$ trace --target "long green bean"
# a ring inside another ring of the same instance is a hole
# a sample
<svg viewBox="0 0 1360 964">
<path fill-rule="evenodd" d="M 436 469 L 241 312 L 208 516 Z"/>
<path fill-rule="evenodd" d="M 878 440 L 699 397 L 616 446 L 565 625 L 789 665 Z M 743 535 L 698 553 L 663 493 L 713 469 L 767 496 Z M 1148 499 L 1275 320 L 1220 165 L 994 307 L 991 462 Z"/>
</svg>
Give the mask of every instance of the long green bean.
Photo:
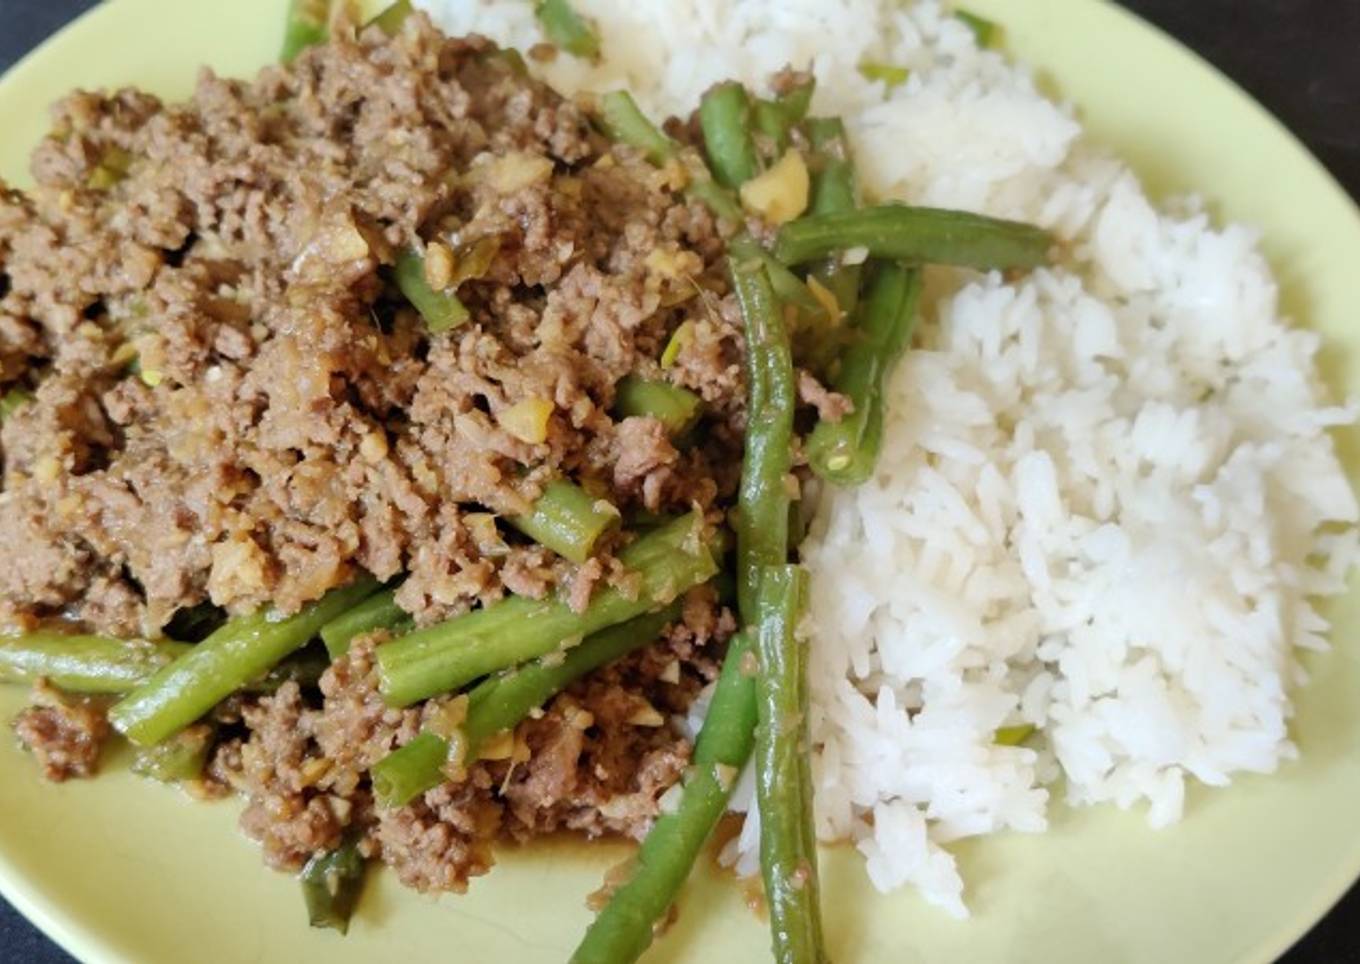
<svg viewBox="0 0 1360 964">
<path fill-rule="evenodd" d="M 195 724 L 162 742 L 137 750 L 131 769 L 136 774 L 167 783 L 196 779 L 202 774 L 216 735 L 215 728 L 208 724 Z"/>
<path fill-rule="evenodd" d="M 629 374 L 616 385 L 614 408 L 615 414 L 623 418 L 638 416 L 655 418 L 663 424 L 671 438 L 683 436 L 699 419 L 703 405 L 699 396 L 689 390 L 662 380 L 652 380 Z"/>
<path fill-rule="evenodd" d="M 79 694 L 119 694 L 133 689 L 147 681 L 159 670 L 192 649 L 190 645 L 168 641 L 127 640 L 95 635 L 75 635 L 49 631 L 39 631 L 17 636 L 0 636 L 0 682 L 31 683 L 44 676 L 60 689 Z"/>
<path fill-rule="evenodd" d="M 756 644 L 760 669 L 756 684 L 757 723 L 755 745 L 757 799 L 761 818 L 761 861 L 775 960 L 781 964 L 813 964 L 827 960 L 822 938 L 816 844 L 812 820 L 812 794 L 808 744 L 808 698 L 802 646 L 795 634 L 805 594 L 806 572 L 797 566 L 767 566 L 761 570 L 757 600 Z"/>
<path fill-rule="evenodd" d="M 794 310 L 801 324 L 820 315 L 819 323 L 826 323 L 826 309 L 797 275 L 768 252 L 748 234 L 742 233 L 729 242 L 729 256 L 744 262 L 756 259 L 765 268 L 777 302 Z"/>
<path fill-rule="evenodd" d="M 790 312 L 788 337 L 794 359 L 799 364 L 821 374 L 840 350 L 842 338 L 837 319 L 804 281 L 767 251 L 748 234 L 744 233 L 729 241 L 729 256 L 742 261 L 753 259 L 760 261 L 766 269 L 777 303 Z"/>
<path fill-rule="evenodd" d="M 677 809 L 659 816 L 643 842 L 630 875 L 591 924 L 571 959 L 574 964 L 623 964 L 637 960 L 652 943 L 656 925 L 672 904 L 728 803 L 733 783 L 751 754 L 756 721 L 755 682 L 744 666 L 751 651 L 751 641 L 742 635 L 733 638 L 694 750 L 693 763 L 686 776 Z"/>
<path fill-rule="evenodd" d="M 854 211 L 858 206 L 856 178 L 843 121 L 839 118 L 814 118 L 807 121 L 807 129 L 813 152 L 811 160 L 812 174 L 812 188 L 808 211 L 809 215 L 816 215 Z"/>
<path fill-rule="evenodd" d="M 390 706 L 403 706 L 439 694 L 453 691 L 482 676 L 567 648 L 592 633 L 664 607 L 686 590 L 711 578 L 717 570 L 712 544 L 701 537 L 702 519 L 692 513 L 642 536 L 618 554 L 619 562 L 638 576 L 635 594 L 610 586 L 596 592 L 583 612 L 575 613 L 560 598 L 532 599 L 512 595 L 474 612 L 419 630 L 379 648 L 380 690 Z"/>
<path fill-rule="evenodd" d="M 415 249 L 406 249 L 397 256 L 393 274 L 398 288 L 425 321 L 428 329 L 432 334 L 450 330 L 464 324 L 470 317 L 468 310 L 452 290 L 435 290 L 426 279 L 424 257 Z"/>
<path fill-rule="evenodd" d="M 544 657 L 486 679 L 470 691 L 466 718 L 458 730 L 457 757 L 471 762 L 488 739 L 513 727 L 573 681 L 598 668 L 654 641 L 666 624 L 678 617 L 680 605 L 673 603 L 665 609 L 595 633 L 563 656 Z M 453 748 L 448 736 L 427 730 L 371 767 L 374 795 L 382 806 L 399 807 L 447 779 L 445 772 Z"/>
<path fill-rule="evenodd" d="M 728 81 L 711 87 L 702 97 L 698 112 L 709 164 L 716 180 L 727 188 L 736 189 L 759 173 L 759 161 L 751 135 L 752 123 L 750 98 L 744 86 L 737 81 Z"/>
<path fill-rule="evenodd" d="M 545 657 L 488 678 L 470 692 L 468 715 L 462 730 L 470 749 L 484 745 L 489 739 L 515 726 L 534 709 L 577 679 L 598 668 L 657 640 L 665 626 L 680 618 L 682 605 L 676 600 L 657 612 L 646 614 L 597 632 L 559 658 Z"/>
<path fill-rule="evenodd" d="M 549 39 L 557 46 L 576 56 L 587 59 L 596 59 L 600 52 L 600 41 L 597 33 L 589 21 L 573 8 L 570 0 L 539 0 L 535 7 L 535 14 Z"/>
<path fill-rule="evenodd" d="M 527 514 L 506 516 L 507 522 L 535 541 L 577 564 L 583 563 L 591 556 L 600 537 L 617 525 L 620 517 L 618 510 L 606 500 L 594 498 L 576 484 L 563 478 L 548 483 Z"/>
<path fill-rule="evenodd" d="M 957 265 L 985 269 L 1033 268 L 1047 263 L 1053 240 L 1050 234 L 1037 226 L 955 211 L 887 204 L 855 211 L 807 216 L 781 227 L 773 253 L 786 264 L 800 264 L 852 249 L 864 249 L 870 257 L 924 263 Z"/>
<path fill-rule="evenodd" d="M 284 64 L 291 63 L 305 48 L 327 41 L 330 0 L 290 0 L 288 9 L 283 43 L 279 59 Z"/>
<path fill-rule="evenodd" d="M 331 658 L 335 659 L 347 653 L 353 639 L 360 635 L 380 629 L 388 629 L 399 635 L 414 626 L 414 620 L 395 602 L 395 589 L 385 589 L 363 600 L 322 627 L 319 634 Z"/>
<path fill-rule="evenodd" d="M 733 194 L 716 181 L 700 159 L 691 152 L 682 152 L 680 146 L 653 124 L 642 112 L 630 94 L 625 91 L 614 91 L 602 95 L 599 102 L 598 121 L 604 132 L 611 140 L 637 148 L 653 165 L 662 166 L 673 160 L 687 161 L 689 181 L 685 189 L 687 195 L 706 205 L 715 216 L 740 224 L 744 217 L 741 208 Z"/>
<path fill-rule="evenodd" d="M 110 709 L 109 718 L 114 727 L 138 745 L 149 745 L 162 741 L 193 723 L 222 699 L 261 676 L 287 656 L 307 643 L 324 625 L 379 588 L 376 581 L 365 577 L 346 587 L 333 590 L 292 617 L 280 618 L 268 608 L 249 616 L 235 618 L 161 670 Z"/>
<path fill-rule="evenodd" d="M 781 155 L 790 143 L 790 133 L 806 117 L 815 89 L 815 80 L 810 77 L 794 85 L 772 100 L 758 99 L 753 107 L 754 127 L 769 140 L 775 156 Z"/>
<path fill-rule="evenodd" d="M 760 260 L 732 258 L 729 267 L 745 326 L 748 393 L 746 437 L 736 523 L 739 609 L 745 622 L 752 621 L 758 567 L 786 562 L 788 549 L 789 477 L 791 462 L 795 393 L 791 351 L 781 311 L 766 270 Z"/>
<path fill-rule="evenodd" d="M 838 118 L 813 118 L 806 124 L 811 145 L 812 193 L 809 208 L 811 216 L 852 211 L 858 207 L 858 193 L 854 166 L 843 122 Z M 854 311 L 858 300 L 862 271 L 860 265 L 844 265 L 839 257 L 832 257 L 815 266 L 810 274 L 834 296 L 842 311 L 847 315 Z M 831 351 L 840 347 L 831 339 Z"/>
<path fill-rule="evenodd" d="M 816 473 L 834 483 L 842 485 L 860 484 L 871 476 L 882 444 L 884 384 L 907 347 L 917 318 L 921 286 L 920 270 L 893 263 L 882 263 L 870 281 L 867 295 L 856 312 L 855 339 L 847 346 L 832 386 L 852 401 L 855 409 L 838 422 L 818 422 L 806 443 L 808 462 Z"/>
<path fill-rule="evenodd" d="M 599 121 L 606 134 L 611 140 L 631 146 L 641 151 L 652 164 L 660 166 L 679 154 L 679 146 L 644 115 L 631 95 L 626 91 L 619 90 L 602 94 L 599 103 Z"/>
<path fill-rule="evenodd" d="M 357 835 L 350 835 L 334 851 L 313 856 L 298 876 L 311 927 L 330 928 L 346 933 L 361 891 L 367 862 L 359 851 Z"/>
</svg>

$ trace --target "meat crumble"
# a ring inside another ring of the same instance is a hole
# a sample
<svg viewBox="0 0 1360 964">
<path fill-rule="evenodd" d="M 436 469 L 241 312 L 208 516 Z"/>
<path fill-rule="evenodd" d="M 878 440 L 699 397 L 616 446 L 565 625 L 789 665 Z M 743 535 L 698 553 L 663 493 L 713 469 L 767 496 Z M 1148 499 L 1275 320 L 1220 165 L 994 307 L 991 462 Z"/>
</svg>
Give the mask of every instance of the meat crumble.
<svg viewBox="0 0 1360 964">
<path fill-rule="evenodd" d="M 736 230 L 685 194 L 684 177 L 600 136 L 585 109 L 529 77 L 517 56 L 477 37 L 448 39 L 415 14 L 396 37 L 337 24 L 330 42 L 244 82 L 203 73 L 189 102 L 170 105 L 139 91 L 77 92 L 54 106 L 52 131 L 32 156 L 33 189 L 23 193 L 0 184 L 0 393 L 8 400 L 0 436 L 0 622 L 21 630 L 55 626 L 124 638 L 177 638 L 205 612 L 230 617 L 269 606 L 285 617 L 362 576 L 396 582 L 395 603 L 422 627 L 517 594 L 539 600 L 554 594 L 579 613 L 604 586 L 629 590 L 637 578 L 616 557 L 632 520 L 695 512 L 717 524 L 735 499 L 745 425 L 742 320 L 726 278 L 726 240 Z M 493 864 L 493 843 L 559 831 L 642 838 L 689 762 L 691 747 L 676 723 L 716 675 L 736 620 L 711 586 L 698 587 L 657 641 L 575 682 L 435 788 L 396 808 L 376 801 L 368 771 L 459 697 L 393 709 L 380 695 L 376 653 L 393 638 L 385 629 L 361 635 L 320 675 L 229 696 L 199 726 L 213 745 L 194 795 L 245 797 L 241 824 L 271 866 L 288 871 L 350 839 L 420 891 L 460 891 Z M 52 779 L 91 775 L 109 730 L 106 701 L 67 698 L 43 680 L 14 729 Z M 504 525 L 565 477 L 624 518 L 583 561 L 571 562 Z M 702 400 L 701 424 L 678 439 L 658 418 L 615 412 L 616 388 L 626 375 L 672 383 Z M 467 321 L 438 331 L 401 292 L 396 263 L 415 254 L 430 289 L 457 290 Z M 839 418 L 849 404 L 801 372 L 802 402 Z M 526 401 L 542 418 L 536 432 L 519 424 Z"/>
<path fill-rule="evenodd" d="M 77 92 L 53 107 L 53 128 L 31 159 L 35 187 L 24 194 L 0 185 L 0 391 L 27 398 L 3 420 L 4 487 L 0 499 L 0 618 L 21 629 L 54 624 L 122 637 L 156 638 L 205 605 L 237 615 L 268 605 L 286 615 L 366 572 L 383 581 L 404 576 L 395 600 L 423 626 L 512 594 L 541 598 L 556 592 L 581 611 L 600 587 L 627 581 L 614 533 L 578 566 L 495 521 L 527 510 L 549 480 L 566 476 L 628 515 L 697 511 L 717 520 L 734 494 L 744 417 L 741 326 L 724 277 L 725 230 L 668 174 L 598 135 L 583 108 L 528 77 L 516 57 L 479 38 L 448 39 L 417 15 L 398 36 L 339 28 L 331 42 L 244 83 L 203 72 L 191 101 L 171 106 L 139 91 Z M 641 837 L 687 764 L 691 747 L 672 722 L 714 676 L 735 621 L 711 589 L 699 588 L 658 642 L 570 686 L 454 779 L 397 809 L 376 805 L 367 772 L 451 698 L 393 710 L 379 695 L 374 657 L 386 633 L 364 635 L 311 686 L 290 680 L 271 693 L 232 696 L 211 715 L 218 738 L 196 792 L 245 796 L 242 826 L 274 867 L 291 870 L 354 833 L 414 888 L 457 891 L 492 865 L 491 842 L 560 830 Z M 14 729 L 53 780 L 92 774 L 109 726 L 99 701 L 67 699 L 44 682 Z M 704 432 L 680 445 L 655 418 L 614 415 L 615 385 L 628 374 L 672 381 L 706 401 Z M 414 249 L 433 288 L 456 284 L 468 323 L 436 334 L 395 287 L 393 264 Z M 541 439 L 515 432 L 505 413 L 528 398 L 547 404 Z M 682 325 L 689 335 L 665 370 L 657 359 Z"/>
<path fill-rule="evenodd" d="M 520 73 L 515 60 L 481 39 L 447 40 L 419 17 L 393 42 L 374 30 L 329 44 L 245 83 L 204 74 L 190 103 L 168 106 L 141 92 L 76 93 L 54 108 L 54 130 L 33 156 L 34 191 L 3 194 L 0 241 L 8 290 L 0 305 L 0 369 L 36 396 L 4 422 L 5 487 L 0 514 L 0 603 L 11 621 L 61 614 L 108 633 L 157 635 L 177 611 L 208 601 L 237 613 L 268 603 L 287 614 L 365 569 L 382 580 L 407 572 L 399 603 L 426 624 L 530 585 L 541 595 L 573 577 L 571 566 L 520 539 L 485 545 L 469 515 L 523 513 L 547 480 L 562 474 L 589 483 L 623 511 L 710 508 L 732 491 L 730 434 L 678 453 L 651 420 L 612 417 L 614 386 L 627 373 L 663 374 L 656 360 L 671 333 L 687 321 L 703 321 L 708 343 L 691 345 L 671 374 L 678 383 L 731 401 L 725 415 L 739 418 L 741 338 L 728 313 L 711 310 L 726 297 L 719 226 L 633 151 L 609 149 L 580 108 Z M 397 252 L 423 249 L 428 273 L 482 261 L 458 290 L 472 321 L 435 337 L 387 281 Z M 499 419 L 526 397 L 552 404 L 543 441 L 523 441 Z M 97 175 L 115 156 L 127 172 L 106 188 Z"/>
</svg>

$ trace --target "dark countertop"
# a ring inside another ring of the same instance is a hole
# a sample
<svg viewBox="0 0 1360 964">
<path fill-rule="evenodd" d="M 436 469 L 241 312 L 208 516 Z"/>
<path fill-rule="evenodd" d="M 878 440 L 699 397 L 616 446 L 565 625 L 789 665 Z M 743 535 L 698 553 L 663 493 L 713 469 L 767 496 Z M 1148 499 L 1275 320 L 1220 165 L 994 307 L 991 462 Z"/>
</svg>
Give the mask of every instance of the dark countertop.
<svg viewBox="0 0 1360 964">
<path fill-rule="evenodd" d="M 1174 35 L 1232 77 L 1286 123 L 1332 171 L 1353 196 L 1360 199 L 1360 1 L 1340 0 L 1123 0 L 1123 4 Z M 95 4 L 89 0 L 0 0 L 0 73 L 66 21 Z M 1360 964 L 1360 890 L 1358 886 L 1283 960 L 1289 963 Z M 72 960 L 0 899 L 0 960 L 40 964 L 65 964 Z"/>
</svg>

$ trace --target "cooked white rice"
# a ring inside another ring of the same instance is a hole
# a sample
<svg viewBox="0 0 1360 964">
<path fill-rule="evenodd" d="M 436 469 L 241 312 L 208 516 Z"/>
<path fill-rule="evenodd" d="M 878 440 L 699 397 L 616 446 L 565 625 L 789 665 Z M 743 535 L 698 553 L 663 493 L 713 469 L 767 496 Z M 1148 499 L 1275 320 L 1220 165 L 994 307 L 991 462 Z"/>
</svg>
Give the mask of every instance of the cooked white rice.
<svg viewBox="0 0 1360 964">
<path fill-rule="evenodd" d="M 596 67 L 565 56 L 539 69 L 564 92 L 628 86 L 655 117 L 688 113 L 709 84 L 734 76 L 757 88 L 786 63 L 817 72 L 815 111 L 845 115 L 869 195 L 973 210 L 1042 223 L 1066 241 L 1063 263 L 1014 281 L 962 271 L 931 271 L 923 337 L 892 380 L 883 459 L 869 485 L 825 493 L 803 556 L 814 578 L 809 630 L 818 831 L 825 840 L 854 838 L 879 889 L 910 885 L 953 914 L 966 914 L 949 841 L 1000 830 L 1042 831 L 1052 783 L 1063 777 L 1067 803 L 1143 804 L 1157 827 L 1181 818 L 1186 778 L 1221 787 L 1237 772 L 1270 772 L 1296 752 L 1287 735 L 1290 688 L 1303 680 L 1295 649 L 1324 647 L 1327 626 L 1308 599 L 1341 592 L 1357 554 L 1357 504 L 1327 429 L 1354 419 L 1355 408 L 1330 406 L 1313 367 L 1319 339 L 1278 317 L 1277 288 L 1248 228 L 1215 228 L 1193 200 L 1155 208 L 1126 166 L 1085 144 L 1072 114 L 1038 94 L 1027 70 L 975 45 L 972 32 L 937 3 L 872 0 L 576 0 L 603 25 L 605 61 Z M 449 32 L 475 31 L 523 48 L 541 40 L 529 0 L 426 0 Z M 892 91 L 857 74 L 864 59 L 911 67 L 910 80 Z M 1028 722 L 1039 730 L 1022 748 L 995 745 L 995 729 Z M 754 813 L 730 856 L 752 869 L 758 829 Z M 737 802 L 750 805 L 749 778 Z"/>
</svg>

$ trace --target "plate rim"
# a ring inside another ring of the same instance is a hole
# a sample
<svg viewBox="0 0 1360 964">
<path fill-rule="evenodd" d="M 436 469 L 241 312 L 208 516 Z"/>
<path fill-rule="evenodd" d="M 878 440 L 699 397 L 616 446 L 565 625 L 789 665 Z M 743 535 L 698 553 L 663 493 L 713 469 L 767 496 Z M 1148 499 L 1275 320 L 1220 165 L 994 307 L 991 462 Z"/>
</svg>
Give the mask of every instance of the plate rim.
<svg viewBox="0 0 1360 964">
<path fill-rule="evenodd" d="M 1177 57 L 1193 62 L 1205 81 L 1225 88 L 1271 130 L 1274 137 L 1287 143 L 1298 160 L 1309 168 L 1311 176 L 1326 187 L 1331 202 L 1344 210 L 1344 217 L 1360 229 L 1360 197 L 1354 196 L 1308 145 L 1279 117 L 1236 80 L 1182 40 L 1115 0 L 1074 0 L 1103 7 L 1134 30 L 1154 37 L 1160 44 L 1172 48 Z M 55 895 L 27 889 L 26 879 L 4 847 L 0 829 L 0 894 L 45 936 L 78 960 L 136 964 L 137 958 L 124 952 L 115 938 L 99 932 L 75 913 L 64 911 Z M 1333 911 L 1350 890 L 1360 882 L 1360 837 L 1349 861 L 1338 861 L 1334 874 L 1306 901 L 1299 901 L 1299 911 L 1273 929 L 1277 937 L 1243 960 L 1268 964 L 1284 954 Z M 94 28 L 100 21 L 117 19 L 127 4 L 124 0 L 105 0 L 79 14 L 41 41 L 0 75 L 0 89 L 18 86 L 72 36 Z M 1025 63 L 1042 71 L 1042 59 L 1028 58 Z M 1334 651 L 1344 642 L 1332 639 Z M 1279 273 L 1272 264 L 1272 275 Z"/>
</svg>

